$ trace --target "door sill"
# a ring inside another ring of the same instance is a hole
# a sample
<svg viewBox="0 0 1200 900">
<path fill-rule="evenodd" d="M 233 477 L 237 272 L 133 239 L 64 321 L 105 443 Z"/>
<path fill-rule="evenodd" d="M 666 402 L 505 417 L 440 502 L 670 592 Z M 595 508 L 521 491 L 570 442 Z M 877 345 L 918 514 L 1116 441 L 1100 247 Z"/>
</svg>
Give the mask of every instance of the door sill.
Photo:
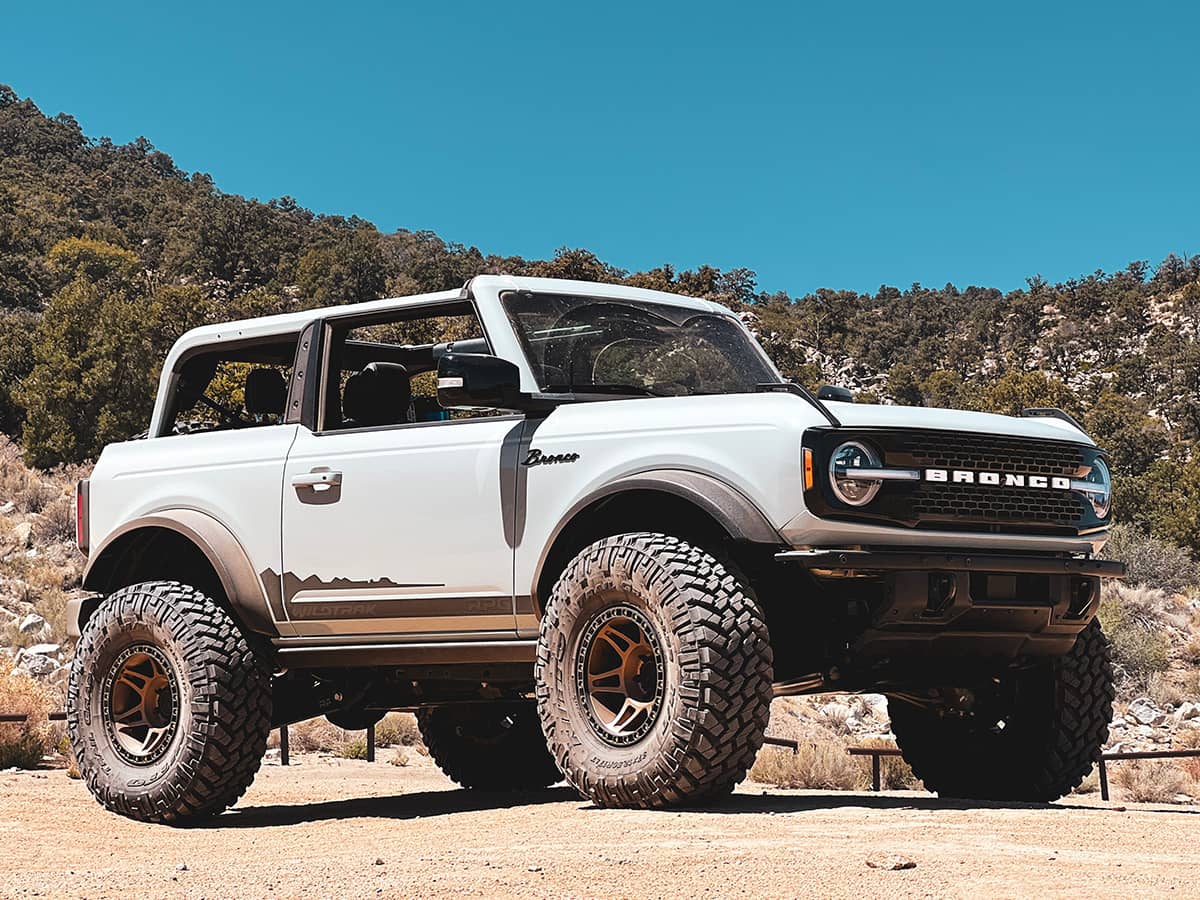
<svg viewBox="0 0 1200 900">
<path fill-rule="evenodd" d="M 305 644 L 296 646 L 285 639 L 276 642 L 280 663 L 290 668 L 328 668 L 374 666 L 417 666 L 434 665 L 518 663 L 532 665 L 536 656 L 536 639 L 410 643 Z"/>
</svg>

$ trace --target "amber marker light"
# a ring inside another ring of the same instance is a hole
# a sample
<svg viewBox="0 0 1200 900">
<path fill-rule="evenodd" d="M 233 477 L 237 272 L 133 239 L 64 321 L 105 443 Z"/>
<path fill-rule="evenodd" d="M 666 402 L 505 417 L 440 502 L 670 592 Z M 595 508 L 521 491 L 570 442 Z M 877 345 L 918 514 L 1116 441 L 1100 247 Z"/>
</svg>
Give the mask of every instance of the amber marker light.
<svg viewBox="0 0 1200 900">
<path fill-rule="evenodd" d="M 809 490 L 813 488 L 814 484 L 814 477 L 813 454 L 811 449 L 804 448 L 803 453 L 804 479 L 805 490 Z"/>
</svg>

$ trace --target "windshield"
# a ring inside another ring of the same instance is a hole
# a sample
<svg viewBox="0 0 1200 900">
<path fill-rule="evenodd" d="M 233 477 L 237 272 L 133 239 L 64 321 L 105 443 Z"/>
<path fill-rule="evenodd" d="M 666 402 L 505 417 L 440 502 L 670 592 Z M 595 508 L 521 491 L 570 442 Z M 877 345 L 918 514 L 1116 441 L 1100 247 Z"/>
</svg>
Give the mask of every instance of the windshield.
<svg viewBox="0 0 1200 900">
<path fill-rule="evenodd" d="M 677 306 L 622 299 L 507 292 L 501 299 L 523 345 L 542 392 L 620 393 L 649 396 L 672 396 L 753 392 L 757 384 L 780 380 L 745 330 L 728 316 Z"/>
</svg>

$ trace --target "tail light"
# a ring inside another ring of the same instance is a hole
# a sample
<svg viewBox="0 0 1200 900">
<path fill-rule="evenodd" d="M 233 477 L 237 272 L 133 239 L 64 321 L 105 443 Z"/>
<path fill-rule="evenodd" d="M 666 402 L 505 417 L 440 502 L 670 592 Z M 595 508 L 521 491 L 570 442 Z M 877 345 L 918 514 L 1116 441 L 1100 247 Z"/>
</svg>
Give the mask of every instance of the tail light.
<svg viewBox="0 0 1200 900">
<path fill-rule="evenodd" d="M 87 555 L 89 548 L 89 480 L 80 480 L 76 486 L 76 543 L 81 552 Z"/>
</svg>

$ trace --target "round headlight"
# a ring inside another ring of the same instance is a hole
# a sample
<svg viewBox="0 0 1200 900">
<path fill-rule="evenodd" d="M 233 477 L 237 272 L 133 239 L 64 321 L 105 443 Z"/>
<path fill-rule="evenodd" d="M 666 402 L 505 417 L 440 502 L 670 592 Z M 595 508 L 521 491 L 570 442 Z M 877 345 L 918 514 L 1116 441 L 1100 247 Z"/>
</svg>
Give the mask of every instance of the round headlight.
<svg viewBox="0 0 1200 900">
<path fill-rule="evenodd" d="M 876 453 L 866 444 L 852 441 L 844 443 L 837 447 L 831 456 L 829 473 L 831 486 L 838 499 L 851 506 L 864 506 L 873 500 L 881 487 L 882 481 L 855 476 L 855 470 L 880 467 L 880 460 Z"/>
<path fill-rule="evenodd" d="M 1098 518 L 1105 518 L 1110 510 L 1112 493 L 1110 472 L 1104 460 L 1098 457 L 1094 460 L 1090 471 L 1083 481 L 1096 486 L 1087 490 L 1086 494 Z"/>
</svg>

